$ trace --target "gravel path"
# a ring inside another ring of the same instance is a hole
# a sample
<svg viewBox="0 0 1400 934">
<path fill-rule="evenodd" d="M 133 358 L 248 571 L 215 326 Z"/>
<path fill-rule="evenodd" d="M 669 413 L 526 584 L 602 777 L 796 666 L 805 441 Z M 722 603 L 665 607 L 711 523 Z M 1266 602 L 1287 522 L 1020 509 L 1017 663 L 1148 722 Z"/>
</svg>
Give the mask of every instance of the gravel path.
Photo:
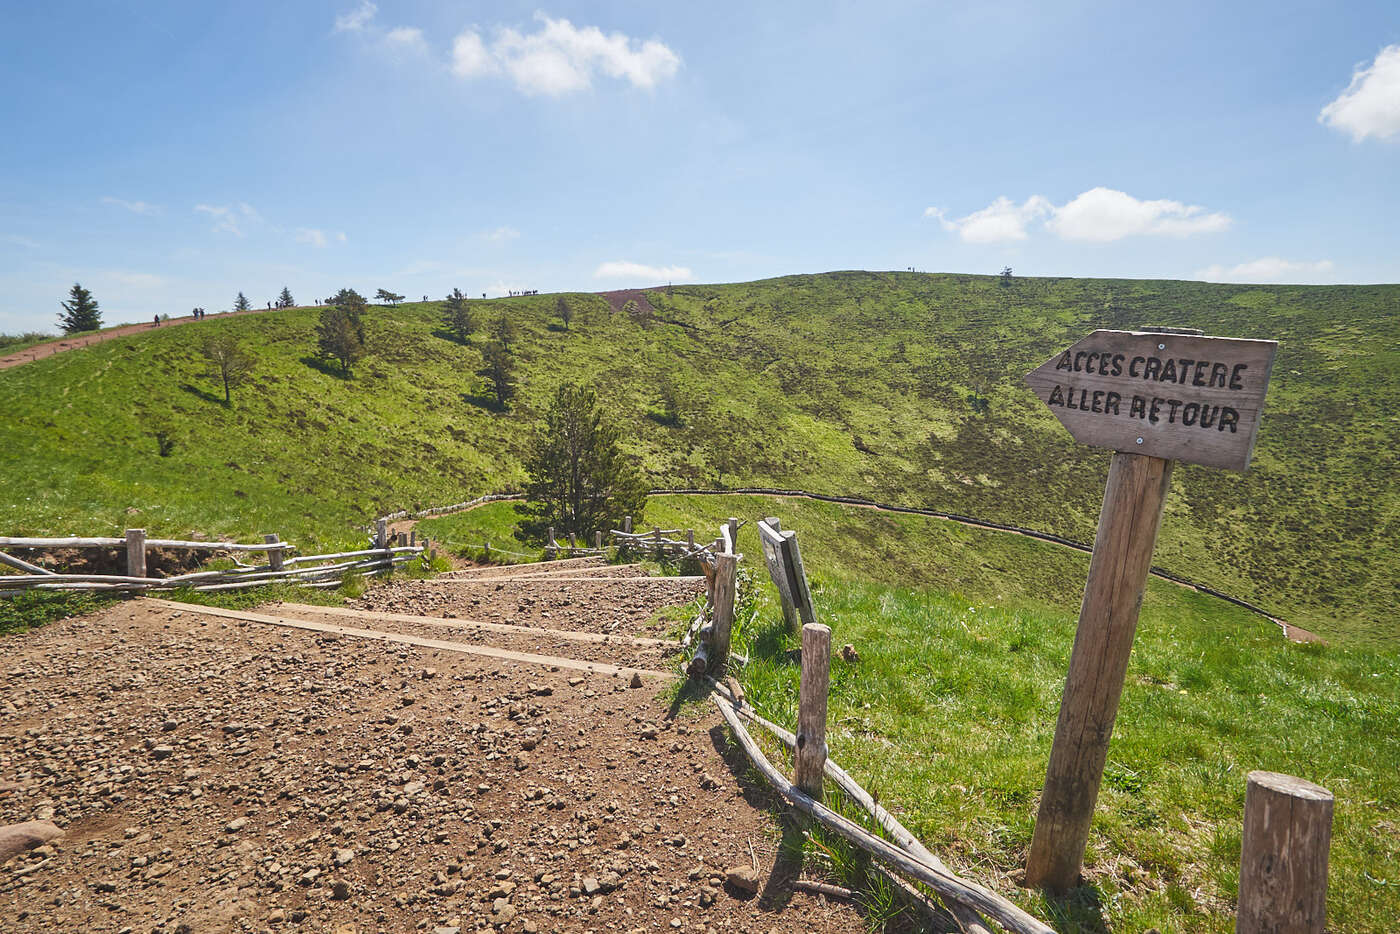
<svg viewBox="0 0 1400 934">
<path fill-rule="evenodd" d="M 668 682 L 599 675 L 227 618 L 151 600 L 136 600 L 7 640 L 0 692 L 0 824 L 48 817 L 66 830 L 65 837 L 0 866 L 0 913 L 5 931 L 312 932 L 427 931 L 861 931 L 864 923 L 850 906 L 790 889 L 773 863 L 777 836 L 764 791 L 742 782 L 743 760 L 731 755 L 719 719 L 707 706 L 674 710 Z M 408 615 L 469 600 L 478 619 L 542 620 L 557 628 L 651 636 L 650 616 L 660 607 L 693 599 L 696 584 L 616 582 L 615 606 L 596 584 L 516 583 L 467 595 L 434 583 L 396 582 L 374 588 L 360 602 Z M 668 667 L 659 648 L 403 620 L 349 619 L 309 607 L 279 604 L 255 612 L 585 658 Z"/>
</svg>

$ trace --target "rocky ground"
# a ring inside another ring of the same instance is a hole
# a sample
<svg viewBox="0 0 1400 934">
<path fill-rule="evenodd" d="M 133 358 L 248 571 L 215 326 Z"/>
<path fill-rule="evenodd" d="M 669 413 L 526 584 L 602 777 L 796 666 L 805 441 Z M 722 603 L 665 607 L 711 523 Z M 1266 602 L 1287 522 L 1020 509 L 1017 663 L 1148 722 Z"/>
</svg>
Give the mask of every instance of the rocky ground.
<svg viewBox="0 0 1400 934">
<path fill-rule="evenodd" d="M 139 599 L 6 640 L 0 683 L 0 824 L 51 818 L 66 835 L 0 866 L 0 913 L 5 931 L 219 932 L 522 931 L 859 931 L 865 924 L 851 906 L 793 890 L 773 862 L 777 832 L 764 791 L 746 784 L 716 714 L 706 707 L 676 709 L 670 682 L 484 658 L 448 648 L 426 648 L 219 616 L 213 611 Z M 658 607 L 694 599 L 696 581 L 648 582 L 622 579 L 607 584 L 572 581 L 391 584 L 371 590 L 357 607 L 410 615 L 460 616 L 435 622 L 350 618 L 283 604 L 256 613 L 301 619 L 653 669 L 674 667 L 660 647 L 631 640 L 659 635 L 651 621 Z M 464 620 L 610 634 L 608 643 L 474 627 Z"/>
</svg>

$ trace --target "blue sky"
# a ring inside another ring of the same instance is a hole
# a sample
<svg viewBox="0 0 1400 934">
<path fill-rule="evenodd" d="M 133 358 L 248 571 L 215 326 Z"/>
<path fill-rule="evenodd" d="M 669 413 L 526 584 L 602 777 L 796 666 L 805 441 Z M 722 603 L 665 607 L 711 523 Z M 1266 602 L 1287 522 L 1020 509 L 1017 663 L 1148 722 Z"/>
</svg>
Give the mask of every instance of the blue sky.
<svg viewBox="0 0 1400 934">
<path fill-rule="evenodd" d="M 1310 282 L 1400 282 L 1400 5 L 1389 3 L 669 3 L 185 2 L 71 3 L 6 4 L 0 15 L 0 121 L 0 332 L 50 328 L 73 281 L 93 289 L 109 323 L 229 307 L 239 289 L 260 306 L 285 285 L 303 302 L 344 287 L 440 297 L 455 286 L 474 296 L 518 289 L 589 290 L 856 268 L 1054 275 Z"/>
</svg>

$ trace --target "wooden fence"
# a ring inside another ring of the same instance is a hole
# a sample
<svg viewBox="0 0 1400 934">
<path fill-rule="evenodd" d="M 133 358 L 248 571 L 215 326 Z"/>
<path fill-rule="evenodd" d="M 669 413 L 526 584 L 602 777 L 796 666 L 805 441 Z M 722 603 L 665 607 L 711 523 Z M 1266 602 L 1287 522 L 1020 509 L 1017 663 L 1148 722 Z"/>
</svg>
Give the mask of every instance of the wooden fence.
<svg viewBox="0 0 1400 934">
<path fill-rule="evenodd" d="M 336 553 L 287 557 L 297 549 L 274 534 L 265 535 L 262 543 L 238 543 L 153 539 L 147 537 L 145 529 L 129 529 L 123 538 L 90 537 L 42 538 L 0 537 L 0 548 L 53 549 L 125 549 L 126 574 L 68 574 L 57 572 L 0 551 L 0 563 L 25 573 L 0 576 L 0 595 L 36 590 L 147 592 L 187 588 L 202 592 L 244 589 L 282 581 L 317 588 L 340 586 L 346 574 L 379 575 L 422 555 L 424 549 L 406 535 L 396 547 L 381 520 L 367 549 Z M 231 556 L 237 565 L 233 568 L 201 571 L 159 578 L 147 576 L 147 554 L 152 548 L 206 552 Z M 250 553 L 266 553 L 266 565 L 243 565 L 236 556 Z"/>
</svg>

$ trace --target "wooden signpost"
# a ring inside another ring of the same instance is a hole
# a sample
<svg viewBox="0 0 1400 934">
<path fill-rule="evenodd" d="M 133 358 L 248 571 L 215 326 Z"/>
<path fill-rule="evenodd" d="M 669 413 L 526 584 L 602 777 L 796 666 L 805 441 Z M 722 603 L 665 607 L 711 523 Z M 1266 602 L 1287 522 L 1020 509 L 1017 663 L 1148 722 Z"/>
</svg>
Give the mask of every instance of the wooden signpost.
<svg viewBox="0 0 1400 934">
<path fill-rule="evenodd" d="M 1194 331 L 1148 330 L 1136 331 L 1097 330 L 1027 375 L 1026 382 L 1079 442 L 1114 451 L 1040 805 L 1026 867 L 1026 884 L 1062 893 L 1077 884 L 1174 461 L 1238 470 L 1246 469 L 1252 453 L 1277 342 L 1209 337 Z"/>
</svg>

